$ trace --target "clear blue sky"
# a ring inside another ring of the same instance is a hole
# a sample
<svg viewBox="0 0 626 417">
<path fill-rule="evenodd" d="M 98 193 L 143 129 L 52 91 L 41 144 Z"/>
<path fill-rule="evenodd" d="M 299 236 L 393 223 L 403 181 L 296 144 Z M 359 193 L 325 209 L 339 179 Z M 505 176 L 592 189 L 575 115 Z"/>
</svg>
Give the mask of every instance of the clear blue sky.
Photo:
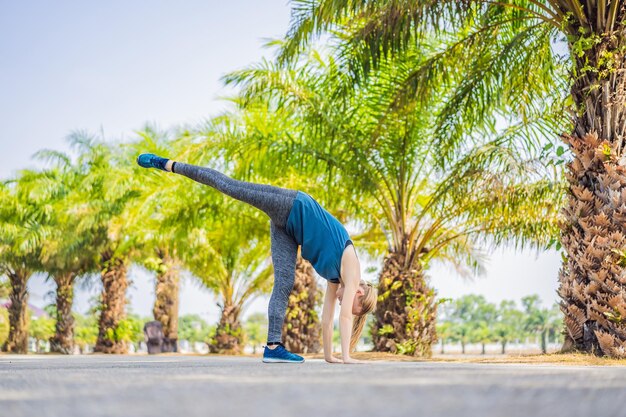
<svg viewBox="0 0 626 417">
<path fill-rule="evenodd" d="M 192 125 L 220 112 L 226 105 L 217 99 L 229 93 L 221 86 L 220 77 L 230 71 L 246 66 L 270 54 L 262 46 L 267 38 L 281 38 L 288 29 L 290 12 L 287 0 L 171 1 L 146 0 L 94 2 L 60 0 L 56 1 L 0 0 L 0 162 L 0 178 L 7 178 L 22 168 L 38 166 L 30 156 L 40 148 L 67 149 L 63 138 L 73 130 L 82 129 L 103 133 L 108 140 L 129 138 L 147 122 L 155 122 L 164 129 L 182 123 Z M 441 296 L 454 297 L 468 293 L 482 293 L 490 300 L 517 299 L 531 293 L 538 293 L 546 303 L 554 301 L 559 261 L 557 254 L 516 253 L 505 249 L 492 255 L 486 277 L 463 282 L 453 271 L 442 268 L 431 269 L 432 282 Z M 214 299 L 193 280 L 184 280 L 181 298 L 181 313 L 199 313 L 214 321 L 218 312 Z M 134 267 L 130 275 L 134 283 L 129 291 L 132 311 L 150 316 L 154 294 L 152 280 L 148 274 Z M 38 275 L 29 284 L 32 303 L 43 305 L 53 300 L 48 293 L 55 288 Z M 97 283 L 88 288 L 78 287 L 76 298 L 76 310 L 84 312 L 98 289 Z M 249 311 L 264 311 L 267 302 L 265 298 L 255 302 Z"/>
</svg>

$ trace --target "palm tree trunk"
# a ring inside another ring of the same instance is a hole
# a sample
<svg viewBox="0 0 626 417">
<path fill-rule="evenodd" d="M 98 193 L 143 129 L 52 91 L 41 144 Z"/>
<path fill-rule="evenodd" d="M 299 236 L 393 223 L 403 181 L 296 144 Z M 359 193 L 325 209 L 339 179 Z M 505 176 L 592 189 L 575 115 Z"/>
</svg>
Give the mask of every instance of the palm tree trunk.
<svg viewBox="0 0 626 417">
<path fill-rule="evenodd" d="M 54 275 L 54 280 L 57 285 L 56 298 L 56 316 L 55 334 L 50 340 L 50 348 L 52 352 L 67 354 L 71 354 L 73 350 L 73 341 L 74 319 L 71 312 L 74 293 L 73 289 L 75 274 L 73 273 Z"/>
<path fill-rule="evenodd" d="M 163 268 L 161 272 L 157 273 L 155 290 L 156 296 L 153 312 L 154 318 L 162 323 L 164 337 L 163 341 L 162 352 L 178 352 L 177 342 L 179 297 L 179 268 L 176 262 L 165 251 L 158 251 L 158 255 L 161 259 Z"/>
<path fill-rule="evenodd" d="M 313 268 L 309 262 L 298 256 L 295 277 L 295 283 L 290 295 L 287 310 L 283 327 L 283 331 L 285 347 L 289 350 L 296 353 L 316 353 L 320 351 L 321 347 L 321 326 L 316 308 L 322 298 L 322 294 L 316 282 Z"/>
<path fill-rule="evenodd" d="M 240 309 L 235 305 L 226 303 L 222 309 L 222 313 L 217 327 L 215 336 L 209 345 L 210 352 L 215 353 L 224 353 L 237 354 L 241 353 L 243 338 L 243 334 L 240 321 L 239 322 Z"/>
<path fill-rule="evenodd" d="M 27 281 L 31 274 L 30 271 L 18 269 L 7 273 L 11 287 L 10 296 L 9 294 L 10 305 L 8 309 L 10 330 L 8 337 L 2 348 L 3 351 L 11 353 L 26 354 L 28 351 L 28 326 L 29 324 L 27 311 L 28 303 Z"/>
<path fill-rule="evenodd" d="M 119 354 L 127 353 L 127 345 L 125 341 L 121 339 L 117 333 L 118 325 L 125 316 L 126 294 L 126 290 L 128 286 L 127 275 L 127 267 L 123 259 L 117 258 L 105 253 L 102 257 L 104 268 L 102 272 L 101 277 L 103 287 L 101 297 L 101 311 L 99 321 L 99 332 L 97 341 L 93 352 Z"/>
<path fill-rule="evenodd" d="M 562 136 L 575 157 L 568 165 L 569 196 L 563 211 L 565 220 L 562 224 L 562 245 L 567 253 L 559 277 L 560 285 L 561 309 L 565 315 L 566 339 L 565 345 L 581 351 L 621 358 L 626 357 L 626 292 L 626 251 L 626 164 L 624 159 L 626 147 L 626 75 L 624 65 L 624 53 L 619 51 L 624 41 L 622 27 L 610 36 L 602 36 L 599 43 L 575 58 L 577 76 L 571 91 L 578 110 L 573 134 Z M 589 71 L 584 68 L 592 67 L 599 71 Z"/>
<path fill-rule="evenodd" d="M 436 313 L 435 292 L 427 286 L 426 280 L 423 271 L 419 265 L 406 266 L 406 254 L 399 251 L 390 253 L 386 256 L 379 280 L 379 300 L 374 315 L 374 324 L 372 335 L 374 350 L 395 353 L 399 351 L 416 356 L 430 357 L 432 353 L 432 346 L 437 340 L 435 327 Z"/>
</svg>

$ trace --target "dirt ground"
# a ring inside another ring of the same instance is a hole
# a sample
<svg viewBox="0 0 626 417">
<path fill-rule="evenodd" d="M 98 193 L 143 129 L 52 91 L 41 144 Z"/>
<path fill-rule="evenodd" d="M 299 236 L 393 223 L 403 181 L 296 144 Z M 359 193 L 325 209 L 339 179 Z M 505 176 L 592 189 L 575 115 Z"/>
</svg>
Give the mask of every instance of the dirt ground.
<svg viewBox="0 0 626 417">
<path fill-rule="evenodd" d="M 527 354 L 517 355 L 513 354 L 499 355 L 457 355 L 453 354 L 435 355 L 430 358 L 420 358 L 409 356 L 377 352 L 357 352 L 352 355 L 357 359 L 366 360 L 381 361 L 404 362 L 436 362 L 459 363 L 476 363 L 499 364 L 513 363 L 522 364 L 577 365 L 584 366 L 626 366 L 626 359 L 613 359 L 584 354 L 571 353 L 563 354 L 559 353 L 545 354 Z M 304 355 L 305 358 L 318 359 L 323 359 L 323 354 L 317 354 L 313 355 Z"/>
</svg>

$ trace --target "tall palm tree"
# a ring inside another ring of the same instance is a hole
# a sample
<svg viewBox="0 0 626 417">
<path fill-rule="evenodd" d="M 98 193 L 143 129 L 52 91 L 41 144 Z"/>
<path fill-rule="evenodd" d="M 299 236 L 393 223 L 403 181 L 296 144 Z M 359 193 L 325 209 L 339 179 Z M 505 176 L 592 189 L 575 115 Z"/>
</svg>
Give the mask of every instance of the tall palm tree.
<svg viewBox="0 0 626 417">
<path fill-rule="evenodd" d="M 47 223 L 49 231 L 45 240 L 42 244 L 41 259 L 41 269 L 56 283 L 55 334 L 50 340 L 50 348 L 52 352 L 71 354 L 74 346 L 74 318 L 72 312 L 75 282 L 80 277 L 95 270 L 97 266 L 93 232 L 80 227 L 85 221 L 83 207 L 84 202 L 79 197 L 77 191 L 84 177 L 78 165 L 85 164 L 84 160 L 79 160 L 77 164 L 73 164 L 69 156 L 60 152 L 42 149 L 35 157 L 53 162 L 53 168 L 31 174 L 31 180 L 34 190 L 46 198 L 45 204 L 49 212 Z"/>
<path fill-rule="evenodd" d="M 559 276 L 561 304 L 567 334 L 565 346 L 588 352 L 616 357 L 626 357 L 626 329 L 622 319 L 626 314 L 626 299 L 622 285 L 625 265 L 623 248 L 626 241 L 625 214 L 624 132 L 626 125 L 623 88 L 626 83 L 623 67 L 626 8 L 623 0 L 571 0 L 438 1 L 396 0 L 350 2 L 345 0 L 302 1 L 294 1 L 294 21 L 283 57 L 292 56 L 316 34 L 339 25 L 349 28 L 348 44 L 358 50 L 357 73 L 366 72 L 387 56 L 412 47 L 421 39 L 413 34 L 437 30 L 457 29 L 456 34 L 443 50 L 428 63 L 414 69 L 414 75 L 401 91 L 405 94 L 425 92 L 436 82 L 459 72 L 456 63 L 463 62 L 465 81 L 461 83 L 450 101 L 449 111 L 441 113 L 440 124 L 445 139 L 453 138 L 459 120 L 471 119 L 480 125 L 497 109 L 523 115 L 528 108 L 528 87 L 544 89 L 552 84 L 562 92 L 564 98 L 561 103 L 571 110 L 571 127 L 552 133 L 561 134 L 571 153 L 571 161 L 567 164 L 568 198 L 564 205 L 560 241 L 566 253 Z M 569 57 L 569 72 L 555 72 L 548 70 L 561 60 L 553 44 L 555 39 L 564 39 Z"/>
<path fill-rule="evenodd" d="M 282 66 L 267 63 L 229 75 L 226 81 L 242 85 L 241 101 L 244 111 L 273 111 L 288 115 L 295 129 L 280 136 L 272 132 L 254 135 L 239 143 L 241 147 L 255 153 L 261 148 L 269 150 L 283 165 L 296 165 L 305 172 L 310 167 L 318 182 L 326 184 L 340 196 L 353 195 L 343 201 L 343 208 L 355 213 L 353 220 L 361 224 L 363 234 L 354 238 L 376 253 L 386 254 L 379 280 L 379 300 L 373 332 L 375 349 L 429 356 L 432 343 L 436 340 L 434 322 L 436 309 L 435 292 L 427 284 L 425 269 L 435 260 L 448 262 L 468 274 L 480 267 L 480 245 L 504 243 L 527 244 L 547 244 L 556 227 L 555 203 L 561 191 L 557 180 L 533 180 L 542 173 L 545 167 L 535 161 L 532 152 L 524 153 L 511 144 L 511 138 L 530 128 L 528 119 L 504 131 L 484 137 L 478 147 L 460 150 L 446 157 L 433 143 L 433 122 L 439 110 L 446 106 L 449 92 L 443 84 L 424 102 L 407 98 L 398 99 L 397 88 L 413 75 L 411 69 L 429 58 L 419 51 L 411 51 L 398 60 L 383 65 L 367 82 L 354 89 L 350 85 L 351 79 L 332 56 L 325 60 L 317 53 L 308 62 Z M 545 111 L 534 116 L 546 123 L 550 122 L 551 114 Z"/>
<path fill-rule="evenodd" d="M 9 335 L 1 349 L 6 352 L 26 354 L 28 349 L 28 297 L 27 282 L 34 272 L 39 269 L 42 240 L 46 237 L 47 230 L 45 226 L 47 212 L 41 203 L 40 197 L 31 192 L 30 184 L 27 178 L 29 173 L 25 172 L 15 180 L 0 184 L 0 274 L 7 275 L 10 288 L 9 295 L 10 306 L 8 310 L 9 314 Z"/>
<path fill-rule="evenodd" d="M 56 285 L 55 334 L 50 340 L 50 348 L 52 352 L 72 354 L 74 344 L 74 318 L 72 312 L 74 293 L 74 285 L 79 277 L 95 267 L 94 258 L 94 253 L 90 251 L 92 242 L 87 234 L 76 235 L 77 215 L 69 210 L 65 211 L 62 207 L 62 202 L 55 205 L 54 218 L 51 223 L 54 229 L 44 244 L 42 255 L 42 270 L 46 272 Z"/>
<path fill-rule="evenodd" d="M 137 262 L 155 273 L 155 301 L 153 309 L 154 319 L 162 323 L 164 338 L 162 349 L 165 352 L 177 351 L 180 275 L 182 263 L 179 254 L 179 243 L 185 239 L 184 230 L 178 225 L 166 226 L 163 221 L 178 210 L 177 194 L 178 182 L 171 177 L 163 178 L 162 173 L 148 172 L 137 166 L 133 172 L 134 177 L 141 178 L 140 185 L 141 197 L 133 201 L 131 210 L 137 213 L 138 221 L 133 222 L 130 233 L 137 236 L 139 250 L 137 254 Z M 150 152 L 161 155 L 167 155 L 176 159 L 179 148 L 185 148 L 186 132 L 162 132 L 151 126 L 147 126 L 137 133 L 141 139 L 131 144 L 128 150 L 128 160 L 132 160 L 140 152 Z"/>
<path fill-rule="evenodd" d="M 97 260 L 102 286 L 100 301 L 99 334 L 94 351 L 104 353 L 126 353 L 127 347 L 123 333 L 119 326 L 125 316 L 126 298 L 126 291 L 128 284 L 127 272 L 135 246 L 135 236 L 129 233 L 129 225 L 136 221 L 136 212 L 129 210 L 129 203 L 139 196 L 139 183 L 132 174 L 132 168 L 135 164 L 123 152 L 115 151 L 113 146 L 107 146 L 99 139 L 83 132 L 75 132 L 69 139 L 79 153 L 79 161 L 77 165 L 81 179 L 77 186 L 76 197 L 81 203 L 82 218 L 77 231 L 88 231 L 97 252 Z"/>
</svg>

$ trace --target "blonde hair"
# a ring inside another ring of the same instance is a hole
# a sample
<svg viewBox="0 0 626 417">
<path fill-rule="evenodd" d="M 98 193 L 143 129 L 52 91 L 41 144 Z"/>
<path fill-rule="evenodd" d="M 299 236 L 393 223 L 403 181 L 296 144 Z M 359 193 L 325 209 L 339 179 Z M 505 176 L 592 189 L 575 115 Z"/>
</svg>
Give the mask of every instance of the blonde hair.
<svg viewBox="0 0 626 417">
<path fill-rule="evenodd" d="M 377 290 L 371 283 L 361 280 L 360 287 L 364 289 L 364 294 L 361 299 L 361 310 L 360 314 L 354 317 L 353 322 L 350 345 L 350 352 L 354 351 L 365 325 L 368 313 L 372 312 L 375 309 L 377 301 Z"/>
</svg>

